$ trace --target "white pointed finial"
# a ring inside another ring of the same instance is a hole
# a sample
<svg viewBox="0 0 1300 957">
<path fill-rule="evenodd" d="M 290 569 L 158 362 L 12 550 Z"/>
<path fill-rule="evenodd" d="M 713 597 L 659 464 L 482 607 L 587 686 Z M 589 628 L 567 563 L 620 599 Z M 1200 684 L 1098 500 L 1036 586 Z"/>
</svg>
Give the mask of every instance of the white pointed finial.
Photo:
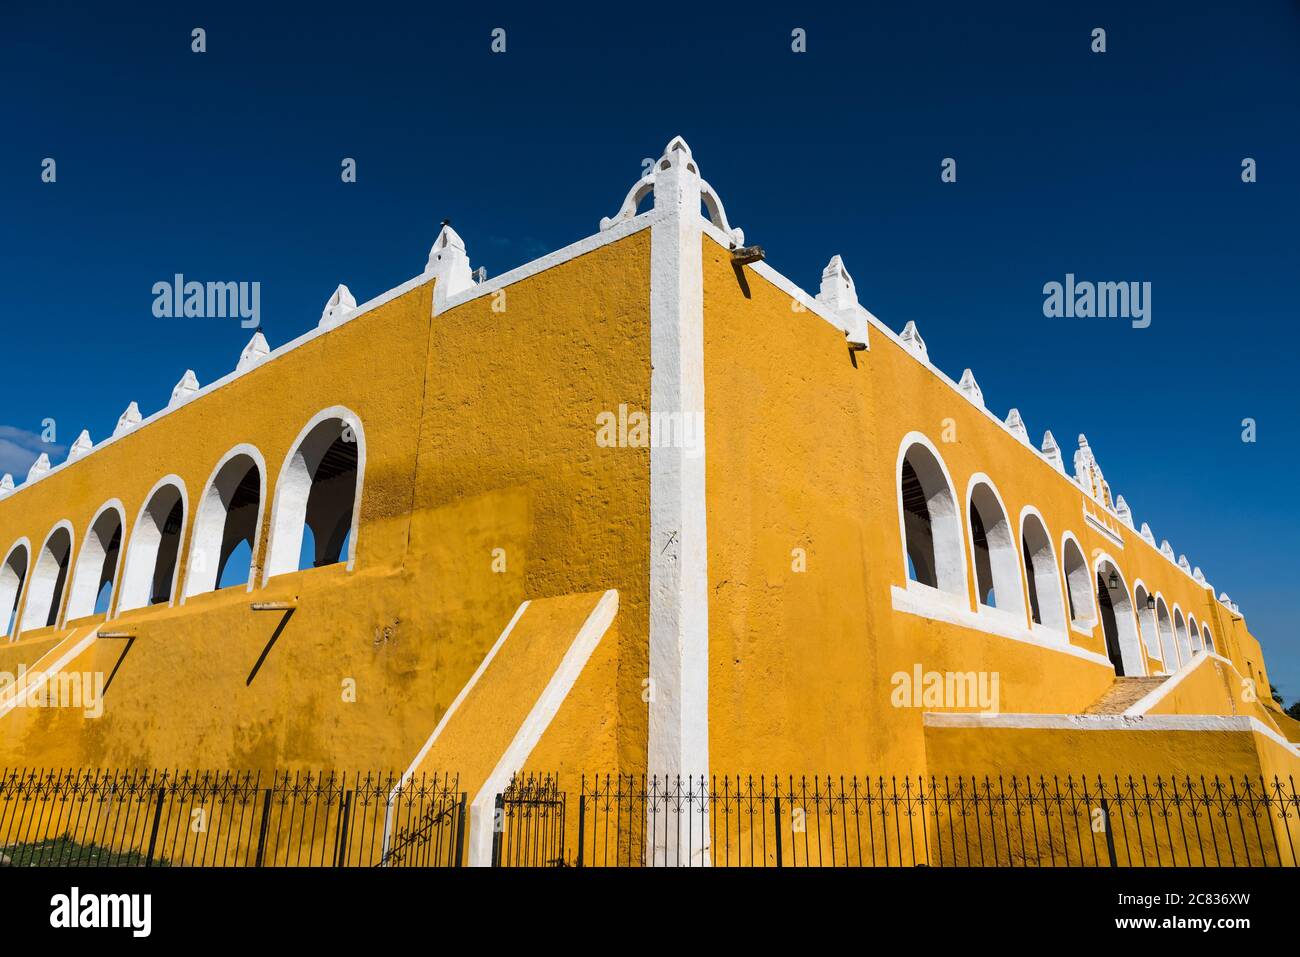
<svg viewBox="0 0 1300 957">
<path fill-rule="evenodd" d="M 47 453 L 41 453 L 31 467 L 28 473 L 26 481 L 29 484 L 38 480 L 51 471 L 51 463 Z"/>
<path fill-rule="evenodd" d="M 1162 539 L 1160 545 L 1160 552 L 1172 563 L 1176 563 L 1175 553 L 1167 539 Z"/>
<path fill-rule="evenodd" d="M 1118 516 L 1131 528 L 1133 527 L 1133 520 L 1131 510 L 1122 494 L 1117 497 L 1115 504 L 1115 509 Z"/>
<path fill-rule="evenodd" d="M 1143 540 L 1153 547 L 1155 547 L 1155 539 L 1152 531 L 1148 523 L 1144 522 L 1141 526 L 1140 533 Z"/>
<path fill-rule="evenodd" d="M 1192 570 L 1189 562 L 1185 555 L 1186 554 L 1180 554 L 1177 559 L 1177 564 L 1180 569 L 1190 575 Z"/>
<path fill-rule="evenodd" d="M 172 391 L 168 407 L 173 408 L 187 401 L 199 391 L 200 385 L 195 372 L 191 369 L 187 369 Z"/>
<path fill-rule="evenodd" d="M 67 462 L 74 462 L 93 450 L 94 444 L 89 435 L 88 430 L 83 430 L 71 446 L 67 458 Z"/>
<path fill-rule="evenodd" d="M 345 284 L 340 284 L 328 300 L 324 308 L 318 326 L 327 329 L 336 327 L 344 322 L 356 309 L 357 304 L 355 299 Z"/>
<path fill-rule="evenodd" d="M 435 293 L 440 301 L 445 302 L 447 298 L 469 289 L 474 285 L 473 274 L 464 241 L 451 226 L 449 221 L 444 221 L 431 249 L 425 269 L 425 275 L 436 278 Z"/>
<path fill-rule="evenodd" d="M 666 146 L 663 154 L 653 165 L 629 190 L 619 211 L 612 217 L 603 217 L 600 222 L 600 231 L 605 231 L 636 216 L 638 207 L 649 194 L 654 193 L 654 208 L 678 206 L 682 212 L 693 213 L 703 205 L 712 224 L 727 237 L 732 248 L 744 246 L 744 231 L 730 225 L 720 198 L 708 183 L 703 180 L 686 141 L 680 136 L 675 136 Z"/>
<path fill-rule="evenodd" d="M 899 338 L 907 349 L 923 361 L 928 361 L 928 353 L 926 345 L 914 321 L 909 321 L 905 326 Z"/>
<path fill-rule="evenodd" d="M 1094 495 L 1093 477 L 1090 473 L 1090 469 L 1095 460 L 1085 435 L 1081 434 L 1078 437 L 1078 448 L 1073 455 L 1073 464 L 1076 482 L 1090 495 Z"/>
<path fill-rule="evenodd" d="M 138 426 L 143 420 L 137 403 L 132 401 L 120 417 L 113 433 L 114 438 L 125 434 Z"/>
<path fill-rule="evenodd" d="M 0 499 L 13 492 L 15 487 L 13 477 L 11 473 L 6 473 L 0 477 Z"/>
<path fill-rule="evenodd" d="M 1046 430 L 1042 441 L 1041 450 L 1045 458 L 1060 472 L 1064 472 L 1063 460 L 1059 446 L 1050 430 Z"/>
<path fill-rule="evenodd" d="M 1207 581 L 1202 569 L 1197 565 L 1192 572 L 1193 579 L 1199 584 L 1203 586 L 1207 585 Z"/>
<path fill-rule="evenodd" d="M 975 404 L 983 408 L 984 404 L 982 391 L 978 385 L 971 369 L 966 367 L 958 384 L 959 389 Z"/>
<path fill-rule="evenodd" d="M 680 152 L 688 159 L 692 156 L 690 147 L 681 135 L 675 135 L 669 142 L 665 148 L 664 155 L 666 158 L 675 152 Z"/>
<path fill-rule="evenodd" d="M 840 255 L 836 254 L 832 257 L 823 271 L 817 300 L 824 303 L 833 311 L 858 307 L 859 303 L 854 282 L 847 270 Z"/>
<path fill-rule="evenodd" d="M 859 303 L 854 282 L 843 263 L 839 254 L 833 256 L 823 271 L 817 301 L 826 305 L 836 318 L 844 332 L 851 347 L 861 349 L 868 347 L 866 311 Z"/>
<path fill-rule="evenodd" d="M 242 372 L 255 366 L 266 360 L 270 353 L 269 345 L 263 333 L 259 330 L 253 336 L 242 352 L 238 361 L 236 371 Z"/>
<path fill-rule="evenodd" d="M 1029 441 L 1026 427 L 1019 411 L 1015 407 L 1009 410 L 1005 423 L 1012 433 L 1021 441 L 1027 444 Z"/>
</svg>

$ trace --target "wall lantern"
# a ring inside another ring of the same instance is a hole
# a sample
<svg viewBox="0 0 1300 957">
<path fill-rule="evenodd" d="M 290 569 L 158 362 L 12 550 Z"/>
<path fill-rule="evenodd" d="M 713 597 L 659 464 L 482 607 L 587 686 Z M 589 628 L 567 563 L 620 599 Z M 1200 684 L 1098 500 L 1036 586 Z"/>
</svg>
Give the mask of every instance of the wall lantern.
<svg viewBox="0 0 1300 957">
<path fill-rule="evenodd" d="M 1112 570 L 1109 577 L 1109 589 L 1115 590 L 1119 588 L 1120 583 L 1116 571 Z"/>
<path fill-rule="evenodd" d="M 1153 594 L 1148 594 L 1146 602 L 1146 606 L 1148 610 L 1154 610 L 1156 605 L 1156 600 Z"/>
</svg>

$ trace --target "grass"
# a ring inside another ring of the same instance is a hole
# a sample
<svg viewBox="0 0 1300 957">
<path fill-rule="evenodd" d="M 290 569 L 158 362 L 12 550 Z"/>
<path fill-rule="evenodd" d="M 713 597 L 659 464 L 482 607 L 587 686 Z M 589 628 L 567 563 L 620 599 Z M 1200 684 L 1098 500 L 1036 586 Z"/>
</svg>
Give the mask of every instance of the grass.
<svg viewBox="0 0 1300 957">
<path fill-rule="evenodd" d="M 117 851 L 92 844 L 80 844 L 66 836 L 33 843 L 11 845 L 0 849 L 0 866 L 25 867 L 135 867 L 144 866 L 148 859 L 137 851 Z M 169 866 L 166 861 L 155 860 L 153 866 Z"/>
</svg>

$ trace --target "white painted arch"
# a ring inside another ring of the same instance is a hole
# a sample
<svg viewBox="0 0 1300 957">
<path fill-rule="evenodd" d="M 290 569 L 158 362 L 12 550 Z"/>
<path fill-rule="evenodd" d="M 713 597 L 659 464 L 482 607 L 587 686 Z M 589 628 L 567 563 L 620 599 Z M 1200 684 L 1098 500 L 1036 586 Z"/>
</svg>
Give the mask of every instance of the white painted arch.
<svg viewBox="0 0 1300 957">
<path fill-rule="evenodd" d="M 965 503 L 970 568 L 974 571 L 977 611 L 986 608 L 980 577 L 980 567 L 976 551 L 973 514 L 977 511 L 983 524 L 989 552 L 989 580 L 984 583 L 991 586 L 997 610 L 1023 620 L 1026 616 L 1024 598 L 1025 590 L 1020 553 L 1003 499 L 990 477 L 984 473 L 976 472 L 968 480 Z"/>
<path fill-rule="evenodd" d="M 1179 657 L 1180 665 L 1189 662 L 1191 658 L 1191 645 L 1186 626 L 1186 617 L 1179 605 L 1175 603 L 1172 610 L 1175 641 Z"/>
<path fill-rule="evenodd" d="M 178 475 L 170 474 L 156 482 L 147 494 L 128 541 L 117 606 L 117 614 L 148 606 L 151 602 L 157 585 L 160 555 L 165 563 L 169 558 L 162 551 L 165 522 L 178 501 L 181 508 L 181 522 L 171 574 L 168 578 L 168 605 L 175 605 L 186 526 L 190 516 L 189 502 L 185 483 Z"/>
<path fill-rule="evenodd" d="M 109 611 L 111 611 L 113 596 L 117 589 L 122 559 L 125 548 L 125 510 L 120 500 L 112 498 L 98 509 L 89 523 L 72 576 L 65 618 L 70 622 L 94 614 L 105 564 L 114 534 L 118 536 L 118 549 L 113 561 L 110 583 Z"/>
<path fill-rule="evenodd" d="M 0 638 L 13 637 L 12 632 L 18 631 L 17 607 L 23 586 L 26 582 L 31 566 L 31 550 L 30 541 L 25 537 L 21 537 L 11 545 L 0 567 Z M 13 620 L 11 629 L 11 616 Z"/>
<path fill-rule="evenodd" d="M 70 573 L 75 543 L 75 531 L 70 520 L 64 519 L 55 524 L 47 535 L 35 558 L 20 616 L 19 632 L 47 627 L 51 622 L 58 626 L 60 605 L 67 590 L 67 578 Z"/>
<path fill-rule="evenodd" d="M 257 470 L 259 478 L 259 495 L 253 535 L 250 573 L 246 587 L 250 592 L 257 583 L 256 567 L 261 543 L 261 530 L 266 498 L 266 464 L 261 452 L 252 444 L 240 443 L 222 456 L 205 484 L 203 492 L 196 503 L 185 574 L 185 589 L 181 600 L 215 590 L 218 583 L 230 500 L 251 463 Z"/>
<path fill-rule="evenodd" d="M 951 474 L 939 451 L 923 433 L 913 431 L 907 434 L 900 443 L 895 472 L 903 581 L 910 587 L 917 585 L 908 575 L 909 541 L 907 514 L 902 497 L 903 465 L 910 458 L 925 498 L 930 521 L 929 557 L 933 562 L 933 576 L 936 590 L 967 600 L 967 565 L 966 552 L 962 543 L 964 522 L 959 513 Z M 925 551 L 925 544 L 918 544 L 919 551 Z"/>
<path fill-rule="evenodd" d="M 355 483 L 353 488 L 347 554 L 340 557 L 350 570 L 354 568 L 366 462 L 366 440 L 360 417 L 344 406 L 334 406 L 317 412 L 299 433 L 280 470 L 274 493 L 263 582 L 275 576 L 297 571 L 303 536 L 316 470 L 325 451 L 346 429 L 355 441 L 357 458 Z"/>
<path fill-rule="evenodd" d="M 1157 592 L 1155 613 L 1161 651 L 1162 664 L 1166 673 L 1171 674 L 1178 670 L 1181 664 L 1176 644 L 1172 616 L 1167 602 L 1161 593 Z"/>
<path fill-rule="evenodd" d="M 1155 608 L 1147 609 L 1147 600 L 1153 594 L 1139 577 L 1133 584 L 1133 602 L 1138 621 L 1139 632 L 1146 653 L 1149 658 L 1160 660 L 1163 666 L 1163 653 L 1160 646 L 1159 633 Z"/>
<path fill-rule="evenodd" d="M 1076 535 L 1068 530 L 1062 534 L 1061 549 L 1061 567 L 1069 601 L 1067 612 L 1072 626 L 1087 631 L 1091 630 L 1098 622 L 1093 576 L 1089 570 L 1086 554 Z"/>
<path fill-rule="evenodd" d="M 1061 583 L 1062 577 L 1056 558 L 1052 535 L 1043 516 L 1037 508 L 1027 504 L 1021 510 L 1019 521 L 1022 558 L 1028 569 L 1032 567 L 1034 590 L 1041 621 L 1032 624 L 1059 632 L 1064 638 L 1068 633 L 1068 611 Z M 1028 592 L 1029 580 L 1027 575 L 1025 587 Z M 1029 609 L 1032 623 L 1032 602 Z"/>
<path fill-rule="evenodd" d="M 1098 575 L 1105 581 L 1113 569 L 1119 581 L 1118 594 L 1108 586 L 1117 633 L 1123 672 L 1127 677 L 1141 677 L 1147 675 L 1146 661 L 1142 649 L 1132 595 L 1124 574 L 1117 561 L 1106 552 L 1098 552 L 1092 566 L 1092 581 L 1095 588 Z M 1100 606 L 1097 610 L 1098 623 L 1104 627 Z"/>
</svg>

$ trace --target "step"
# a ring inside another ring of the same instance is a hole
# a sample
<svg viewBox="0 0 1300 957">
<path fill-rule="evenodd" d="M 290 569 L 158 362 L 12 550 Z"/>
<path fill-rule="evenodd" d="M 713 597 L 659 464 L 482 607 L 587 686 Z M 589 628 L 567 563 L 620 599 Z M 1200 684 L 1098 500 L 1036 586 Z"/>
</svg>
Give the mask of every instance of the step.
<svg viewBox="0 0 1300 957">
<path fill-rule="evenodd" d="M 1122 714 L 1166 680 L 1167 676 L 1157 677 L 1117 677 L 1112 685 L 1095 701 L 1081 713 L 1085 714 L 1112 715 Z"/>
</svg>

